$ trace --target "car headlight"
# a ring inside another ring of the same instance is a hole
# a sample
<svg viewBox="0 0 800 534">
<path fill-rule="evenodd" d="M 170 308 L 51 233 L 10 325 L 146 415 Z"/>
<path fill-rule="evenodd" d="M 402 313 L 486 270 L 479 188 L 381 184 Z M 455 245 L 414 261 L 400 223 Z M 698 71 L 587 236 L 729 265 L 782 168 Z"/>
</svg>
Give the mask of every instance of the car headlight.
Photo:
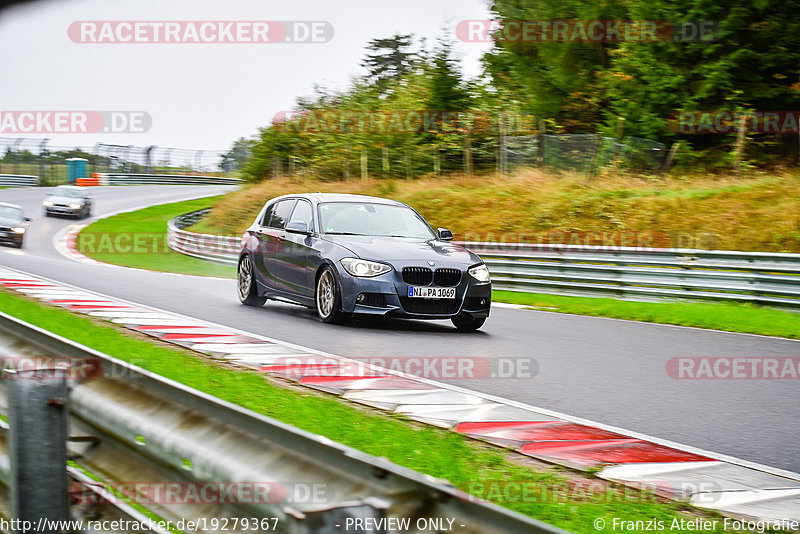
<svg viewBox="0 0 800 534">
<path fill-rule="evenodd" d="M 13 233 L 14 232 L 20 234 L 24 233 L 27 230 L 23 227 L 16 227 L 12 228 Z"/>
<path fill-rule="evenodd" d="M 81 208 L 81 205 L 79 204 L 69 204 L 69 207 L 72 209 L 77 209 Z"/>
<path fill-rule="evenodd" d="M 485 264 L 483 264 L 470 268 L 468 271 L 471 276 L 480 282 L 484 283 L 489 282 L 490 278 L 490 274 L 488 269 Z"/>
<path fill-rule="evenodd" d="M 345 258 L 341 260 L 341 262 L 347 272 L 351 275 L 357 277 L 372 277 L 387 273 L 391 271 L 392 267 L 382 263 L 354 258 Z"/>
<path fill-rule="evenodd" d="M 43 200 L 43 205 L 49 207 L 54 205 L 54 203 L 52 201 L 46 200 L 44 202 Z"/>
</svg>

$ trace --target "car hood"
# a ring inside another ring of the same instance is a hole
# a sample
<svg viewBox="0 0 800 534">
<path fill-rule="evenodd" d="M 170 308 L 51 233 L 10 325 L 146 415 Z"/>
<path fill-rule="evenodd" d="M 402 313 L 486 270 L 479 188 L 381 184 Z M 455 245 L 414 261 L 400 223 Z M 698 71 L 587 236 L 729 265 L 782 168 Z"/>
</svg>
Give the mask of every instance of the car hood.
<svg viewBox="0 0 800 534">
<path fill-rule="evenodd" d="M 22 226 L 22 221 L 17 218 L 12 218 L 0 217 L 0 227 L 13 227 Z"/>
<path fill-rule="evenodd" d="M 84 204 L 84 198 L 79 198 L 63 196 L 51 195 L 47 195 L 46 200 L 59 204 Z"/>
<path fill-rule="evenodd" d="M 474 264 L 481 261 L 479 257 L 465 249 L 462 245 L 431 239 L 432 240 L 370 236 L 350 236 L 328 235 L 323 238 L 347 249 L 360 258 L 381 261 L 400 261 L 404 263 L 418 261 L 433 261 L 447 263 Z"/>
</svg>

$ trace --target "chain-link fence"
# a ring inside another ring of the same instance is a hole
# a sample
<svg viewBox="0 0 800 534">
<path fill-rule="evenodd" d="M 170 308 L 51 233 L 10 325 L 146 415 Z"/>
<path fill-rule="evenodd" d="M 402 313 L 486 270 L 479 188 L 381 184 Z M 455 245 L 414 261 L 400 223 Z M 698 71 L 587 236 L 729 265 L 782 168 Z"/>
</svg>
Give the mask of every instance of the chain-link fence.
<svg viewBox="0 0 800 534">
<path fill-rule="evenodd" d="M 47 139 L 15 138 L 0 137 L 0 174 L 19 174 L 39 176 L 42 184 L 57 184 L 67 180 L 67 158 L 86 158 L 89 173 L 111 172 L 122 173 L 187 174 L 217 176 L 237 176 L 236 165 L 232 165 L 222 151 L 185 149 L 155 146 L 142 147 L 130 145 L 118 145 L 98 143 L 91 147 L 72 147 L 51 145 Z"/>
<path fill-rule="evenodd" d="M 647 139 L 635 137 L 626 137 L 620 143 L 613 138 L 590 134 L 572 134 L 568 135 L 545 135 L 506 137 L 501 146 L 501 159 L 506 171 L 523 166 L 533 166 L 558 171 L 569 171 L 590 174 L 606 168 L 613 168 L 638 172 L 659 171 L 664 167 L 668 151 L 663 144 Z"/>
<path fill-rule="evenodd" d="M 559 172 L 575 172 L 591 176 L 604 169 L 638 173 L 664 173 L 669 151 L 664 145 L 652 140 L 628 136 L 621 141 L 593 134 L 567 134 L 558 135 L 494 136 L 484 135 L 469 138 L 463 135 L 452 135 L 448 142 L 417 143 L 408 135 L 404 140 L 407 145 L 391 146 L 386 143 L 336 145 L 323 140 L 318 143 L 309 142 L 307 138 L 299 137 L 296 144 L 286 143 L 282 150 L 273 150 L 271 158 L 265 161 L 261 158 L 259 169 L 253 169 L 246 179 L 256 179 L 286 175 L 299 175 L 331 180 L 343 180 L 373 177 L 402 179 L 428 175 L 484 173 L 494 171 L 500 174 L 510 173 L 521 167 L 530 167 Z"/>
</svg>

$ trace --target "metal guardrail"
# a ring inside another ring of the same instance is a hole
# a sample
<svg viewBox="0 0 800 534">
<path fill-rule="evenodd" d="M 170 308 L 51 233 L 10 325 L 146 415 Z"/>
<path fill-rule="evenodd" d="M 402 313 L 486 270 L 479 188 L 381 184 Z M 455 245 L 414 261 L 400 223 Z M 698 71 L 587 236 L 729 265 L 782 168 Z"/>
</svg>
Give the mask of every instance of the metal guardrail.
<svg viewBox="0 0 800 534">
<path fill-rule="evenodd" d="M 166 520 L 246 517 L 275 519 L 275 525 L 255 530 L 303 534 L 341 532 L 347 519 L 415 518 L 454 519 L 460 533 L 471 534 L 563 533 L 559 529 L 493 504 L 475 501 L 446 482 L 416 472 L 229 403 L 78 344 L 0 312 L 0 345 L 4 369 L 13 369 L 15 359 L 67 359 L 75 369 L 96 369 L 89 379 L 72 375 L 68 398 L 57 401 L 67 404 L 70 417 L 70 452 L 80 471 L 114 481 L 163 482 L 185 484 L 235 483 L 239 484 L 268 483 L 270 488 L 284 488 L 278 495 L 291 495 L 291 487 L 307 483 L 324 486 L 325 491 L 303 498 L 228 501 L 224 499 L 198 505 L 197 501 L 155 502 L 144 507 L 152 514 Z M 0 481 L 7 485 L 20 465 L 9 462 L 0 445 Z M 93 483 L 72 468 L 72 476 L 93 492 L 107 491 Z M 135 511 L 128 502 L 119 502 L 115 514 L 130 517 Z M 377 534 L 388 531 L 385 527 L 368 530 Z M 0 387 L 8 389 L 9 380 L 0 380 Z M 8 404 L 0 407 L 7 414 Z M 217 527 L 199 531 L 221 530 Z"/>
<path fill-rule="evenodd" d="M 0 174 L 0 187 L 22 187 L 37 186 L 39 183 L 39 176 L 27 175 Z"/>
<path fill-rule="evenodd" d="M 206 208 L 178 216 L 168 222 L 167 238 L 170 248 L 178 252 L 201 259 L 228 265 L 237 265 L 241 238 L 232 236 L 223 236 L 190 232 L 183 229 L 194 224 L 206 216 L 211 208 Z"/>
<path fill-rule="evenodd" d="M 207 176 L 173 175 L 145 174 L 129 174 L 97 173 L 97 177 L 101 185 L 137 185 L 160 184 L 211 185 L 240 185 L 244 181 L 238 178 Z"/>
<path fill-rule="evenodd" d="M 464 246 L 481 256 L 490 270 L 494 288 L 516 291 L 643 299 L 691 299 L 746 302 L 762 305 L 800 307 L 800 254 L 682 249 L 663 249 L 544 244 L 461 242 Z M 191 233 L 183 229 L 201 219 L 209 210 L 201 210 L 172 219 L 168 225 L 169 244 L 174 250 L 199 258 L 232 265 L 236 265 L 240 238 Z"/>
</svg>

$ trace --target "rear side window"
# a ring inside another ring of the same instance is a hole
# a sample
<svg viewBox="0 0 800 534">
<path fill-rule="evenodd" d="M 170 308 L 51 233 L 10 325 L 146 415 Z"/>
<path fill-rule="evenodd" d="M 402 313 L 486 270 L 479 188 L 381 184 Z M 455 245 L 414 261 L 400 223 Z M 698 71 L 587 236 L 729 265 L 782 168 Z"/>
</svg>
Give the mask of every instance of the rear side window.
<svg viewBox="0 0 800 534">
<path fill-rule="evenodd" d="M 283 200 L 278 202 L 272 214 L 268 224 L 269 227 L 280 229 L 284 228 L 291 214 L 297 199 L 290 199 L 288 200 Z"/>
<path fill-rule="evenodd" d="M 260 226 L 267 226 L 274 211 L 277 203 L 272 203 L 265 211 L 262 217 L 258 222 Z"/>
</svg>

